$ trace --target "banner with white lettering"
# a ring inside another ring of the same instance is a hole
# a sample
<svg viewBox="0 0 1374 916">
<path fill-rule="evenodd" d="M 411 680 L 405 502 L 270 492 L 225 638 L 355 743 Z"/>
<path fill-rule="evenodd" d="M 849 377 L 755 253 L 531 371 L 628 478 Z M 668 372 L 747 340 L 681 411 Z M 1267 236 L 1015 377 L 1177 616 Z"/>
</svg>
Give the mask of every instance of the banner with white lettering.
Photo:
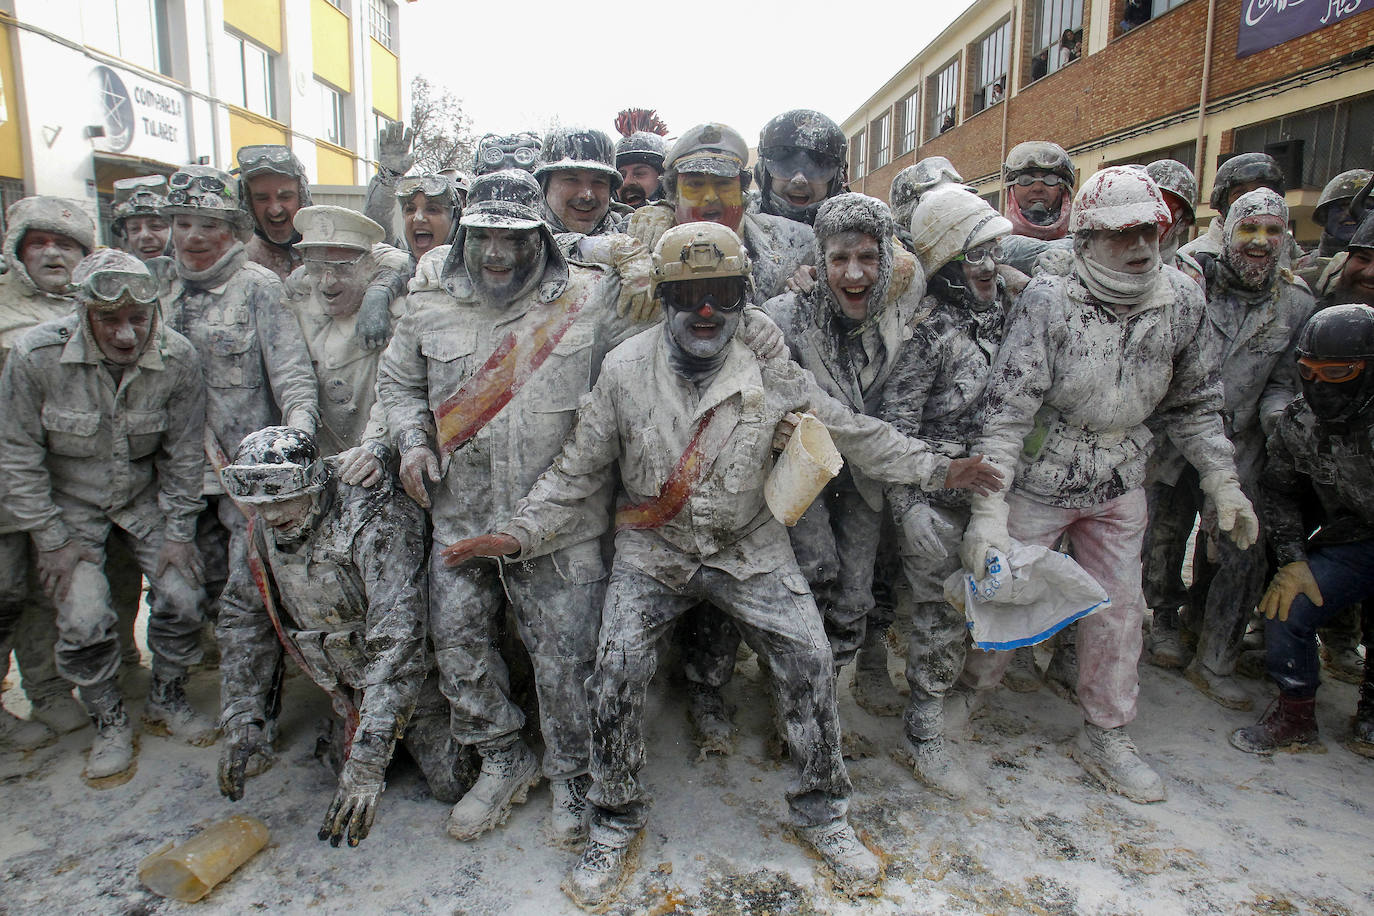
<svg viewBox="0 0 1374 916">
<path fill-rule="evenodd" d="M 145 157 L 175 164 L 189 161 L 186 95 L 125 69 L 99 65 L 91 70 L 91 83 L 96 105 L 96 125 L 105 127 L 104 137 L 92 139 L 95 148 L 106 152 Z"/>
<path fill-rule="evenodd" d="M 1374 0 L 1243 0 L 1239 30 L 1237 56 L 1242 58 L 1328 26 L 1374 8 Z"/>
</svg>

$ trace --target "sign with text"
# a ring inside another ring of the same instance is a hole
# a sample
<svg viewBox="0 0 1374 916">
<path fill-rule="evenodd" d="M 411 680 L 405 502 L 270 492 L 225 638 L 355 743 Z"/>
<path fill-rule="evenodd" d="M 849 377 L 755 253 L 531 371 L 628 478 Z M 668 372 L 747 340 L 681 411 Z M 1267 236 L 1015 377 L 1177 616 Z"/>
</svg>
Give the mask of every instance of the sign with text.
<svg viewBox="0 0 1374 916">
<path fill-rule="evenodd" d="M 91 70 L 91 82 L 96 101 L 96 119 L 93 124 L 104 127 L 104 137 L 94 139 L 95 148 L 108 152 L 145 157 L 175 164 L 186 163 L 188 155 L 188 114 L 185 94 L 126 70 L 100 65 Z"/>
<path fill-rule="evenodd" d="M 1374 0 L 1243 0 L 1239 30 L 1237 56 L 1242 58 L 1344 20 L 1374 8 Z"/>
</svg>

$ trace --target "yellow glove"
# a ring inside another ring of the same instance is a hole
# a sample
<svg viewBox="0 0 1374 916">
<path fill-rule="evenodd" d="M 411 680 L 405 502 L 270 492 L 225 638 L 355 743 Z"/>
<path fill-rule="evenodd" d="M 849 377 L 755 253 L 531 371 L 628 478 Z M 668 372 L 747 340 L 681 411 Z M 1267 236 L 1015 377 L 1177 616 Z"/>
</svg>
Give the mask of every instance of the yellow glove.
<svg viewBox="0 0 1374 916">
<path fill-rule="evenodd" d="M 1323 606 L 1324 600 L 1317 583 L 1306 561 L 1296 561 L 1281 567 L 1271 581 L 1259 605 L 1260 612 L 1268 619 L 1287 620 L 1292 603 L 1299 594 L 1304 594 L 1317 606 Z"/>
</svg>

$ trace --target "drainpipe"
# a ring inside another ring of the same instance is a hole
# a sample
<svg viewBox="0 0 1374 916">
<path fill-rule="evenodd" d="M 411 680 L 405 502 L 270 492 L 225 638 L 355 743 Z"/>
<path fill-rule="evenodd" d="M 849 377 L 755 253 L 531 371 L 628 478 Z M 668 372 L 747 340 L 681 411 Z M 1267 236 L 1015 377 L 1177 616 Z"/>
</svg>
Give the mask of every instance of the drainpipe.
<svg viewBox="0 0 1374 916">
<path fill-rule="evenodd" d="M 1208 99 L 1208 91 L 1213 50 L 1214 25 L 1216 10 L 1216 0 L 1208 0 L 1208 10 L 1198 113 L 1198 125 L 1195 148 L 1195 173 L 1200 194 L 1203 186 L 1205 158 L 1204 154 L 1205 132 L 1205 112 Z"/>
<path fill-rule="evenodd" d="M 1011 46 L 1014 50 L 1008 61 L 1008 72 L 1006 76 L 1006 89 L 1003 96 L 1002 126 L 1001 135 L 1001 154 L 999 162 L 1005 163 L 1008 145 L 1009 117 L 1009 110 L 1013 94 L 1011 77 L 1013 73 L 1019 74 L 1019 50 L 1020 42 L 1015 40 L 1017 35 L 1017 6 L 1014 0 L 1010 6 L 1009 36 L 1012 40 Z M 1003 213 L 1006 204 L 1005 197 L 1006 192 L 1005 183 L 1002 179 L 999 165 L 998 188 L 998 210 Z"/>
</svg>

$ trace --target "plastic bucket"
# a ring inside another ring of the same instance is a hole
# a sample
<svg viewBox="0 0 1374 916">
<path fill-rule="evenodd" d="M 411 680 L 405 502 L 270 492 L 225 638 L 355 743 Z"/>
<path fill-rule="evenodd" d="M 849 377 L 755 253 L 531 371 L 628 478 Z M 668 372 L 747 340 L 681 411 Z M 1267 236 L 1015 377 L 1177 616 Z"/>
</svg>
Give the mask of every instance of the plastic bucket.
<svg viewBox="0 0 1374 916">
<path fill-rule="evenodd" d="M 843 466 L 843 460 L 823 423 L 810 413 L 803 413 L 797 426 L 777 461 L 764 486 L 765 500 L 774 517 L 788 527 L 795 525 L 829 481 L 837 475 Z"/>
<path fill-rule="evenodd" d="M 174 849 L 170 842 L 143 859 L 138 868 L 139 880 L 157 894 L 186 902 L 198 901 L 266 845 L 269 838 L 268 827 L 260 820 L 252 816 L 236 815 L 212 825 Z"/>
</svg>

